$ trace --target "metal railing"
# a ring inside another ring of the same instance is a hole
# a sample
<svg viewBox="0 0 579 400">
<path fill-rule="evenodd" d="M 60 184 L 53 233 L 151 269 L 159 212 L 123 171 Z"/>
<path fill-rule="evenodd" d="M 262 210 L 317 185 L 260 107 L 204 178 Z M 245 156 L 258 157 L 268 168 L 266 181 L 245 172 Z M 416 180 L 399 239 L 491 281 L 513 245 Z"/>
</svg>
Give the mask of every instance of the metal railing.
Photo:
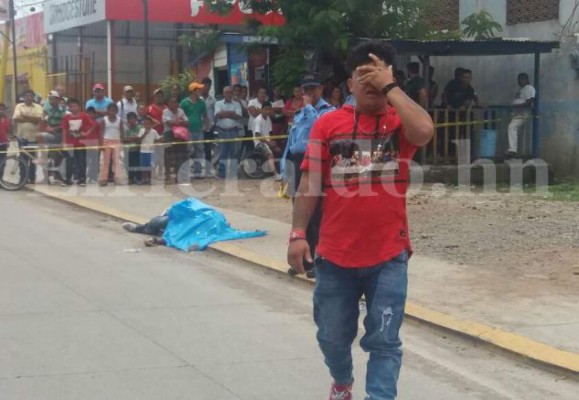
<svg viewBox="0 0 579 400">
<path fill-rule="evenodd" d="M 433 139 L 426 147 L 423 153 L 423 162 L 431 164 L 447 164 L 459 161 L 467 163 L 480 158 L 499 159 L 503 158 L 508 148 L 508 127 L 513 117 L 513 108 L 505 106 L 492 106 L 483 108 L 475 108 L 465 111 L 458 111 L 441 108 L 434 108 L 429 111 L 436 127 Z M 519 134 L 518 154 L 524 157 L 532 155 L 532 129 L 533 113 L 531 109 L 516 109 L 517 113 L 526 113 L 526 121 Z"/>
</svg>

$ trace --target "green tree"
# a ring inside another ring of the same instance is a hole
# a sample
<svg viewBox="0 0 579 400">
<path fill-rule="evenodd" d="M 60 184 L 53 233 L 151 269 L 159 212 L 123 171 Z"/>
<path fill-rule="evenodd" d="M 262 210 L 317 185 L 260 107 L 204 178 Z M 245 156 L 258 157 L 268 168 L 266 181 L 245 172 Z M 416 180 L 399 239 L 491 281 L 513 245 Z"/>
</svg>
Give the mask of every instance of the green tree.
<svg viewBox="0 0 579 400">
<path fill-rule="evenodd" d="M 249 20 L 248 25 L 258 34 L 277 38 L 280 44 L 280 52 L 273 65 L 273 76 L 275 84 L 287 89 L 291 88 L 305 70 L 315 70 L 320 63 L 335 64 L 339 63 L 345 58 L 347 51 L 355 41 L 361 38 L 420 39 L 433 38 L 444 34 L 431 28 L 428 22 L 428 11 L 441 0 L 241 0 L 241 7 L 251 7 L 256 14 L 266 14 L 272 11 L 282 11 L 287 23 L 281 27 L 261 26 L 256 20 Z M 205 0 L 212 11 L 223 14 L 229 12 L 236 2 L 232 0 Z"/>
<path fill-rule="evenodd" d="M 476 40 L 488 40 L 496 37 L 495 31 L 503 32 L 503 28 L 499 23 L 495 21 L 491 14 L 485 10 L 481 10 L 480 12 L 472 14 L 463 20 L 462 23 L 465 27 L 463 31 L 466 37 L 473 38 Z"/>
</svg>

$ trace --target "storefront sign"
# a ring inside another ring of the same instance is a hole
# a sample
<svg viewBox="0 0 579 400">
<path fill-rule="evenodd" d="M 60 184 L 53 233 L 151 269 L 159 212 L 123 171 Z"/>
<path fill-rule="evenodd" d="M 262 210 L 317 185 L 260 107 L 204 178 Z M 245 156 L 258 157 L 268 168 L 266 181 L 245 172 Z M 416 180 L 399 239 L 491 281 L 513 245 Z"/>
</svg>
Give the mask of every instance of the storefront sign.
<svg viewBox="0 0 579 400">
<path fill-rule="evenodd" d="M 248 18 L 254 18 L 266 25 L 282 25 L 285 21 L 281 14 L 272 12 L 266 15 L 255 14 L 247 5 L 245 0 L 221 0 L 231 6 L 231 10 L 225 15 L 212 12 L 204 0 L 172 0 L 168 6 L 167 1 L 157 1 L 149 0 L 149 17 L 151 22 L 184 23 L 202 25 L 213 24 L 234 26 L 239 25 L 244 25 Z M 107 0 L 106 20 L 133 21 L 141 21 L 143 17 L 143 0 Z"/>
<path fill-rule="evenodd" d="M 48 0 L 44 6 L 44 17 L 45 33 L 52 33 L 90 24 L 105 20 L 106 12 L 106 0 Z"/>
</svg>

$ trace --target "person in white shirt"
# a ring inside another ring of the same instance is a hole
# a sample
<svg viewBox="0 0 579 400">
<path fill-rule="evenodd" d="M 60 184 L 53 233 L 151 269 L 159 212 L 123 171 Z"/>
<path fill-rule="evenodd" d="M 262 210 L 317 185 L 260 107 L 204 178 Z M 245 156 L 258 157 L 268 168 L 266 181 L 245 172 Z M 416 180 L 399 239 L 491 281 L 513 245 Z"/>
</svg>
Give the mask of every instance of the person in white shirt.
<svg viewBox="0 0 579 400">
<path fill-rule="evenodd" d="M 265 88 L 260 88 L 257 93 L 257 97 L 249 101 L 248 106 L 249 120 L 248 125 L 250 130 L 253 132 L 255 118 L 257 118 L 261 113 L 261 109 L 263 104 L 267 99 L 267 92 Z"/>
<path fill-rule="evenodd" d="M 272 124 L 271 117 L 273 113 L 272 103 L 267 102 L 263 102 L 260 115 L 255 118 L 253 128 L 253 133 L 255 148 L 263 153 L 267 158 L 269 170 L 274 173 L 276 182 L 281 180 L 281 175 L 276 172 L 274 157 L 274 151 L 278 151 L 277 144 L 269 139 L 272 131 Z"/>
<path fill-rule="evenodd" d="M 216 103 L 215 110 L 216 131 L 218 132 L 219 139 L 235 139 L 239 137 L 240 124 L 242 123 L 242 108 L 240 103 L 233 100 L 233 88 L 228 86 L 223 89 L 224 99 Z M 234 175 L 236 171 L 236 167 L 235 163 L 238 151 L 238 147 L 237 142 L 224 142 L 219 144 L 219 156 L 217 176 L 223 178 Z"/>
<path fill-rule="evenodd" d="M 146 116 L 143 122 L 143 127 L 140 131 L 138 136 L 140 140 L 141 147 L 140 148 L 140 162 L 142 170 L 141 173 L 141 184 L 151 184 L 151 173 L 154 163 L 153 155 L 155 151 L 155 147 L 154 144 L 162 141 L 162 138 L 157 131 L 158 130 L 153 129 L 154 124 L 153 120 L 150 116 Z"/>
<path fill-rule="evenodd" d="M 116 104 L 119 110 L 119 115 L 121 119 L 126 126 L 127 123 L 127 115 L 131 112 L 137 113 L 138 107 L 138 103 L 135 98 L 135 92 L 133 86 L 125 86 L 123 90 L 124 95 L 122 99 Z"/>
<path fill-rule="evenodd" d="M 513 110 L 513 117 L 508 128 L 508 136 L 509 146 L 507 154 L 507 158 L 517 157 L 519 132 L 532 114 L 531 109 L 533 106 L 536 94 L 536 90 L 530 83 L 528 74 L 524 73 L 520 73 L 518 76 L 518 83 L 521 89 L 517 93 L 511 107 Z"/>
</svg>

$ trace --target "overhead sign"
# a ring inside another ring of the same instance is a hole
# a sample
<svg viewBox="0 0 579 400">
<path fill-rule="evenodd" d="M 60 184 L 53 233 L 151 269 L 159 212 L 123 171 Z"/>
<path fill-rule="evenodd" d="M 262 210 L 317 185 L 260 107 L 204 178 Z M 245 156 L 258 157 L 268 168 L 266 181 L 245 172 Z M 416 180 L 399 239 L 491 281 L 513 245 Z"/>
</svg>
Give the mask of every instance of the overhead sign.
<svg viewBox="0 0 579 400">
<path fill-rule="evenodd" d="M 44 5 L 44 19 L 45 33 L 53 33 L 105 20 L 106 14 L 106 0 L 48 0 Z"/>
</svg>

